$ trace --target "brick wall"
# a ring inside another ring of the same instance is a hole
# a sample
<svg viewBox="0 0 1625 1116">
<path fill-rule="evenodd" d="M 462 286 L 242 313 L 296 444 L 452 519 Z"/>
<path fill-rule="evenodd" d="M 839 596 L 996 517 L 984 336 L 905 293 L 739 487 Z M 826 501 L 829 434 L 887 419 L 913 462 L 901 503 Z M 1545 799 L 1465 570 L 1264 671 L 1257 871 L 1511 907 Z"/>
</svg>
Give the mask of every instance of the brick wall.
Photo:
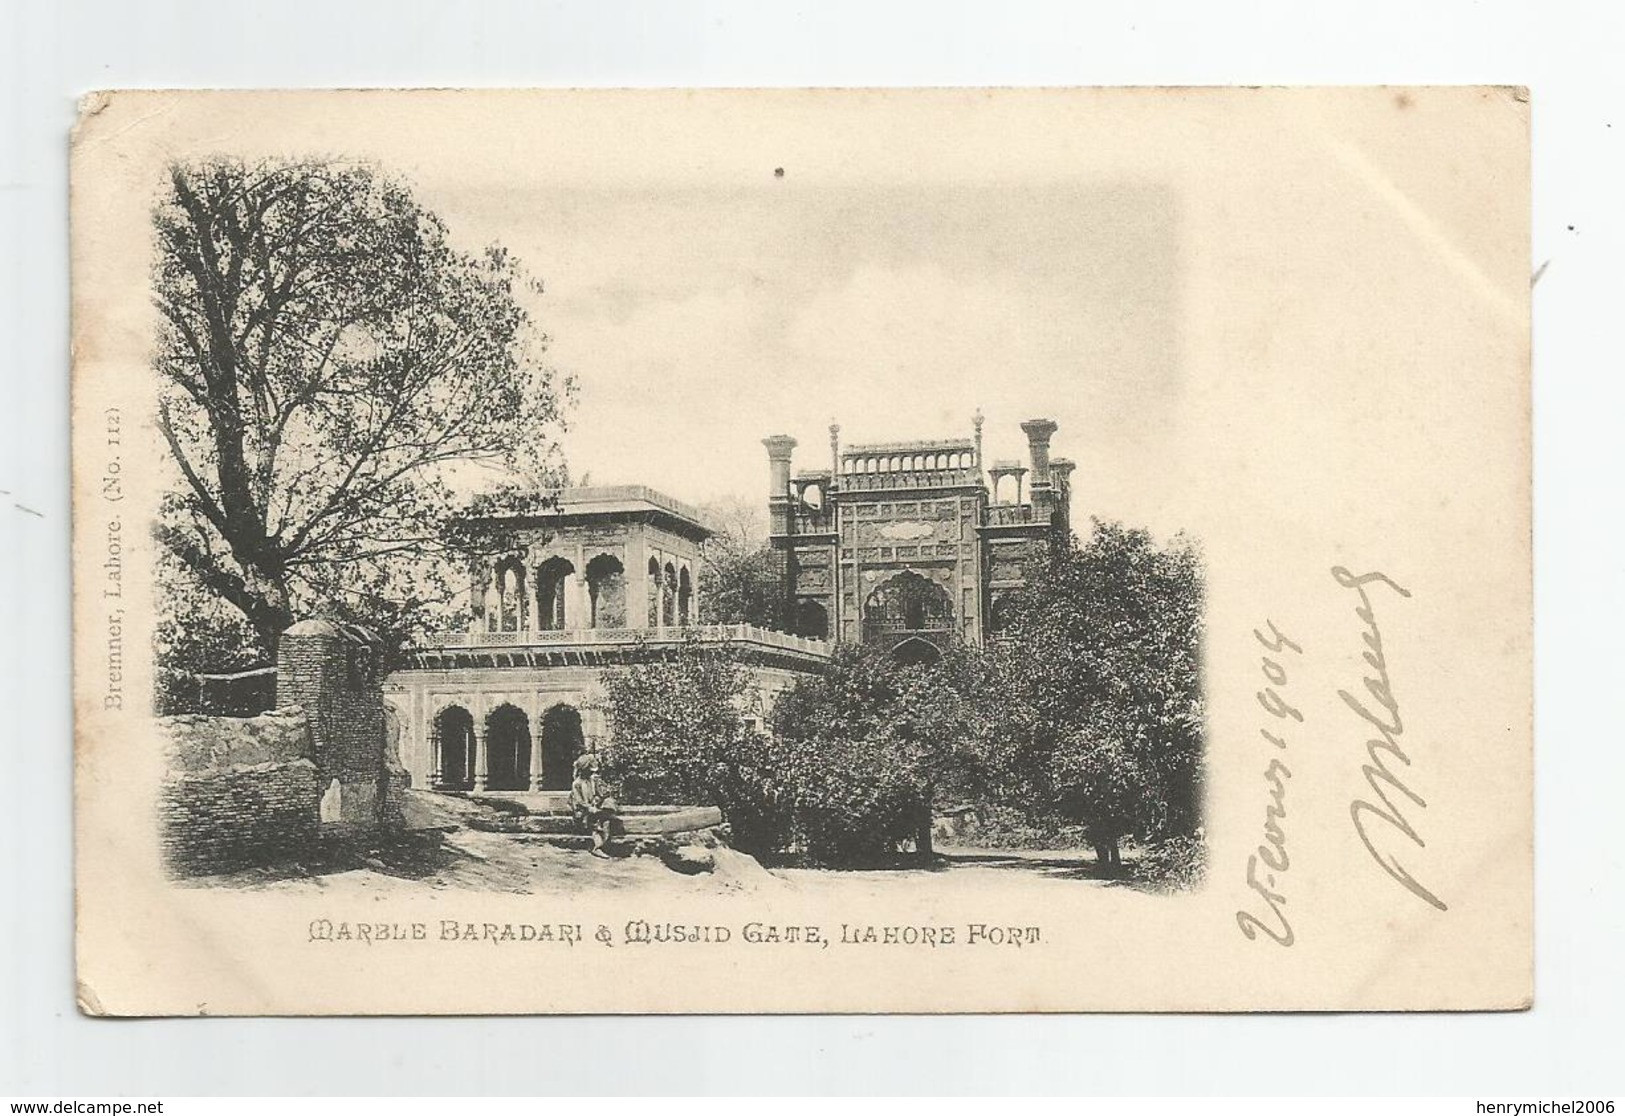
<svg viewBox="0 0 1625 1116">
<path fill-rule="evenodd" d="M 184 774 L 165 781 L 160 800 L 162 849 L 172 872 L 181 875 L 194 875 L 295 859 L 313 850 L 319 840 L 318 803 L 322 792 L 315 765 L 306 758 L 289 762 L 261 764 L 199 774 Z"/>
<path fill-rule="evenodd" d="M 352 825 L 397 824 L 400 818 L 401 796 L 409 780 L 393 745 L 397 735 L 387 723 L 380 685 L 380 652 L 377 642 L 365 629 L 314 619 L 299 622 L 285 631 L 279 641 L 277 699 L 279 707 L 299 706 L 309 721 L 313 747 L 311 755 L 326 784 L 335 778 L 340 782 L 339 819 Z"/>
</svg>

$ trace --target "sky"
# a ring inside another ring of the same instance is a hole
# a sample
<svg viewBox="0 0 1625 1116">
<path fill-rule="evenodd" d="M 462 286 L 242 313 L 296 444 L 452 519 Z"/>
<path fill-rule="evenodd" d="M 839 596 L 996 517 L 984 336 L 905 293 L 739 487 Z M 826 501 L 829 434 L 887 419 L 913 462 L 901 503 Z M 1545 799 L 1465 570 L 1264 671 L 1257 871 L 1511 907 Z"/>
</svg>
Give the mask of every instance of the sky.
<svg viewBox="0 0 1625 1116">
<path fill-rule="evenodd" d="M 842 442 L 969 436 L 974 411 L 986 414 L 986 458 L 1026 456 L 1020 420 L 1041 415 L 1060 421 L 1052 453 L 1079 461 L 1078 491 L 1100 490 L 1102 471 L 1149 467 L 1159 437 L 1158 413 L 1179 389 L 1174 215 L 1167 190 L 1142 184 L 812 186 L 763 164 L 761 180 L 722 190 L 698 186 L 607 189 L 520 182 L 429 190 L 426 197 L 465 245 L 501 242 L 544 284 L 533 311 L 550 338 L 549 361 L 578 380 L 580 395 L 562 446 L 575 481 L 647 484 L 689 502 L 766 497 L 767 467 L 762 437 L 785 432 L 797 438 L 796 468 L 828 464 L 828 424 L 840 422 Z"/>
</svg>

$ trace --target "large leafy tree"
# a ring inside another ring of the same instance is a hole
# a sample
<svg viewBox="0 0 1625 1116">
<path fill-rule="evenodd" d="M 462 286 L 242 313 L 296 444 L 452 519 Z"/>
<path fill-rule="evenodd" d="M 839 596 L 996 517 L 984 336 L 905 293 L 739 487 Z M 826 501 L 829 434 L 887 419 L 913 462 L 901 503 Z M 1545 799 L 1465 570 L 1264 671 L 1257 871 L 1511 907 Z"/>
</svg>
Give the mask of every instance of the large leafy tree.
<svg viewBox="0 0 1625 1116">
<path fill-rule="evenodd" d="M 935 664 L 902 665 L 884 650 L 851 644 L 839 646 L 826 673 L 805 679 L 778 700 L 773 717 L 778 740 L 777 765 L 790 791 L 799 830 L 817 860 L 846 863 L 873 857 L 909 840 L 923 859 L 932 857 L 933 806 L 943 794 L 974 795 L 985 790 L 990 737 L 996 730 L 983 658 L 971 648 L 957 647 Z"/>
<path fill-rule="evenodd" d="M 1088 542 L 1058 547 L 1030 585 L 1005 607 L 1005 628 L 988 650 L 989 670 L 998 680 L 993 688 L 1006 702 L 995 762 L 1006 793 L 1083 825 L 1108 865 L 1118 864 L 1118 840 L 1132 833 L 1152 840 L 1190 834 L 1200 825 L 1203 712 L 1200 670 L 1203 601 L 1201 560 L 1194 546 L 1181 537 L 1160 548 L 1146 531 L 1098 522 Z"/>
<path fill-rule="evenodd" d="M 451 244 L 446 226 L 402 185 L 368 166 L 334 161 L 242 161 L 223 158 L 174 164 L 153 215 L 157 248 L 152 290 L 162 320 L 153 363 L 164 384 L 156 422 L 177 473 L 157 534 L 170 555 L 196 583 L 242 612 L 267 654 L 299 611 L 321 608 L 372 621 L 400 636 L 450 600 L 459 588 L 443 555 L 470 540 L 445 529 L 452 508 L 490 477 L 512 485 L 504 507 L 543 495 L 570 386 L 540 362 L 546 339 L 534 330 L 522 297 L 540 290 L 500 246 L 470 254 Z"/>
<path fill-rule="evenodd" d="M 770 628 L 784 629 L 784 575 L 783 556 L 771 548 L 763 505 L 735 498 L 706 505 L 701 510 L 715 533 L 704 542 L 699 580 L 700 619 L 705 623 L 747 623 Z"/>
</svg>

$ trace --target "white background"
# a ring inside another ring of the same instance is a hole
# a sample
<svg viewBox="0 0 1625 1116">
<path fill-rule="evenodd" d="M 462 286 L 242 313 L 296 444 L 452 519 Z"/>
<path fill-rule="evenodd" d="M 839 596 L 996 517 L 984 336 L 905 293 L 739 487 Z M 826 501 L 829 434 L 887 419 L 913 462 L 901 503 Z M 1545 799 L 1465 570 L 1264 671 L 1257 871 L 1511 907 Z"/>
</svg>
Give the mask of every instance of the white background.
<svg viewBox="0 0 1625 1116">
<path fill-rule="evenodd" d="M 667 4 L 286 0 L 273 4 L 13 1 L 0 15 L 5 142 L 0 147 L 0 610 L 0 1096 L 358 1093 L 953 1091 L 1335 1093 L 1591 1096 L 1622 1089 L 1625 914 L 1619 810 L 1625 779 L 1618 699 L 1625 673 L 1621 644 L 1620 360 L 1624 18 L 1615 3 L 1113 4 Z M 90 1021 L 73 1004 L 67 482 L 67 139 L 79 93 L 117 86 L 679 86 L 1408 83 L 1526 83 L 1533 91 L 1535 147 L 1535 385 L 1537 641 L 1537 1001 L 1520 1015 L 1432 1016 L 276 1020 Z"/>
</svg>

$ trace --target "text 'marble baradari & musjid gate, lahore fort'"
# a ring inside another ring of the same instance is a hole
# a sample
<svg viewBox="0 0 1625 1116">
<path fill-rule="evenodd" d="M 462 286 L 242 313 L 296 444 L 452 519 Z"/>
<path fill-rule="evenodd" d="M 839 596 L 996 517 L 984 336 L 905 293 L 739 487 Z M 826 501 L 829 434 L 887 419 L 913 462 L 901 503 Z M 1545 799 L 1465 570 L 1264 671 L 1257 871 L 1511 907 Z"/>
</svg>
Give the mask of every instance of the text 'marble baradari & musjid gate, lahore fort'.
<svg viewBox="0 0 1625 1116">
<path fill-rule="evenodd" d="M 794 470 L 795 439 L 780 434 L 767 439 L 771 541 L 780 563 L 786 632 L 744 624 L 699 626 L 701 544 L 712 534 L 697 509 L 642 485 L 567 488 L 547 514 L 487 518 L 473 524 L 517 541 L 511 550 L 473 570 L 469 629 L 435 634 L 417 643 L 386 683 L 385 694 L 401 726 L 402 760 L 417 787 L 451 790 L 565 790 L 575 757 L 606 739 L 600 682 L 605 669 L 674 653 L 690 638 L 727 644 L 752 673 L 765 717 L 777 695 L 828 659 L 835 640 L 880 645 L 905 662 L 930 661 L 956 640 L 979 644 L 996 625 L 1004 596 L 1022 585 L 1047 542 L 1070 531 L 1071 460 L 1050 457 L 1053 420 L 1024 421 L 1030 461 L 982 461 L 982 417 L 977 415 L 970 438 L 840 445 L 838 425 L 830 427 L 827 464 Z"/>
</svg>

